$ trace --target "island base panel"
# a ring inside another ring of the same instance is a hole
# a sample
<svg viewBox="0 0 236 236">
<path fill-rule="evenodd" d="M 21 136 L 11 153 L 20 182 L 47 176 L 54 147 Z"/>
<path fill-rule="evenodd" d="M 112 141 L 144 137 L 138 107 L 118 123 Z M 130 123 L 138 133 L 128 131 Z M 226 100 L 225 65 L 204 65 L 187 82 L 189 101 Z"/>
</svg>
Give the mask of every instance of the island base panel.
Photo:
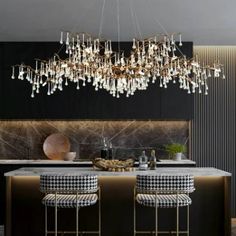
<svg viewBox="0 0 236 236">
<path fill-rule="evenodd" d="M 230 236 L 230 205 L 229 201 L 230 191 L 230 177 L 195 177 L 195 181 L 196 191 L 191 196 L 193 202 L 190 208 L 190 236 L 221 236 L 225 235 Z M 7 177 L 7 215 L 6 230 L 7 236 L 38 236 L 44 235 L 44 208 L 41 202 L 43 195 L 39 190 L 39 176 L 14 176 L 12 177 Z M 133 190 L 135 183 L 135 176 L 126 177 L 116 176 L 99 177 L 99 181 L 101 188 L 102 236 L 133 236 Z M 79 226 L 80 230 L 97 230 L 98 218 L 98 205 L 90 207 L 81 208 Z M 137 205 L 137 230 L 142 230 L 147 231 L 154 230 L 154 209 Z M 175 230 L 175 226 L 176 218 L 175 209 L 159 209 L 159 224 L 160 230 Z M 75 209 L 60 209 L 58 221 L 59 230 L 75 230 Z M 186 208 L 180 208 L 180 230 L 185 230 L 186 224 Z M 48 218 L 49 228 L 53 230 L 54 216 L 54 210 L 50 209 Z"/>
</svg>

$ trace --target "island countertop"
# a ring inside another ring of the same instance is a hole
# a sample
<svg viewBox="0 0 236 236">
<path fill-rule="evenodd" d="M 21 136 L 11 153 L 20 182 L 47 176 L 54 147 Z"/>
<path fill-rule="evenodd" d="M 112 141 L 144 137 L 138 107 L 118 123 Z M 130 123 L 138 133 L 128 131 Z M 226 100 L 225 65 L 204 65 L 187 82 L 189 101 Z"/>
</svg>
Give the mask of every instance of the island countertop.
<svg viewBox="0 0 236 236">
<path fill-rule="evenodd" d="M 54 168 L 35 167 L 31 168 L 29 167 L 25 167 L 13 171 L 7 172 L 4 174 L 6 177 L 15 176 L 40 176 L 41 174 L 58 172 L 59 173 L 71 173 L 92 174 L 96 174 L 99 176 L 135 176 L 139 174 L 148 174 L 152 175 L 157 174 L 191 174 L 196 177 L 201 176 L 231 176 L 231 173 L 221 170 L 214 168 L 210 168 L 182 167 L 174 168 L 176 167 L 166 168 L 164 167 L 160 168 L 156 168 L 156 170 L 153 170 L 141 171 L 137 169 L 135 171 L 127 172 L 113 172 L 96 170 L 92 168 L 78 167 L 79 168 L 73 167 L 68 167 L 60 168 L 62 167 Z"/>
<path fill-rule="evenodd" d="M 57 160 L 37 159 L 33 159 L 29 160 L 25 159 L 24 160 L 4 159 L 0 159 L 0 165 L 15 165 L 19 164 L 24 165 L 43 165 L 41 164 L 50 165 L 72 165 L 72 166 L 76 165 L 80 166 L 87 165 L 92 165 L 92 161 L 90 160 L 83 160 L 69 161 Z M 183 159 L 179 161 L 177 161 L 169 159 L 160 159 L 160 160 L 157 164 L 161 166 L 162 165 L 173 165 L 173 166 L 181 164 L 182 165 L 195 165 L 196 163 L 195 161 L 188 159 Z M 138 163 L 137 161 L 136 165 Z"/>
</svg>

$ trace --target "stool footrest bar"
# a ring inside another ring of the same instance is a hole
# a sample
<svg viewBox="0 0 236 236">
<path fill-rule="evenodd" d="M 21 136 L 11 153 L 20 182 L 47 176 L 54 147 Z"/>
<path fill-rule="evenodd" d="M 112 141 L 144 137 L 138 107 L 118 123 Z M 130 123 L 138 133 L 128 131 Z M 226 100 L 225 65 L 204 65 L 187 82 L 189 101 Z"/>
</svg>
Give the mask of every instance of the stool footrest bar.
<svg viewBox="0 0 236 236">
<path fill-rule="evenodd" d="M 78 231 L 79 234 L 97 234 L 100 232 L 98 231 Z M 59 231 L 58 229 L 57 233 L 62 234 L 74 234 L 77 232 L 75 231 Z M 47 231 L 47 234 L 53 234 L 56 232 L 54 231 Z"/>
<path fill-rule="evenodd" d="M 134 233 L 139 234 L 149 234 L 147 233 L 152 234 L 153 234 L 156 232 L 154 231 L 137 231 Z M 158 233 L 163 234 L 176 234 L 176 231 L 157 231 Z M 183 234 L 187 234 L 189 232 L 187 231 L 179 231 L 179 233 Z"/>
</svg>

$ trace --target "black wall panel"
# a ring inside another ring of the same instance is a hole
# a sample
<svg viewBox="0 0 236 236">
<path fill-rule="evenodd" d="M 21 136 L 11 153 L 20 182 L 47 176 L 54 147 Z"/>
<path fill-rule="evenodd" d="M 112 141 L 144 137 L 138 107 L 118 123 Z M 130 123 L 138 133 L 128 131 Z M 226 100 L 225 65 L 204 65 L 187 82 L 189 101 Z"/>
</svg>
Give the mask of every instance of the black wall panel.
<svg viewBox="0 0 236 236">
<path fill-rule="evenodd" d="M 208 85 L 209 87 L 209 92 L 208 96 L 201 96 L 197 94 L 194 98 L 194 118 L 191 124 L 191 144 L 192 159 L 196 162 L 199 167 L 215 167 L 232 173 L 231 184 L 231 203 L 232 217 L 236 218 L 236 135 L 236 128 L 235 124 L 236 120 L 236 46 L 194 46 L 194 54 L 198 55 L 199 59 L 208 63 L 213 63 L 217 57 L 223 65 L 226 77 L 226 80 L 218 79 L 209 79 Z"/>
<path fill-rule="evenodd" d="M 146 91 L 137 91 L 134 96 L 127 98 L 125 96 L 118 99 L 113 97 L 105 91 L 95 91 L 91 84 L 78 90 L 74 84 L 64 88 L 63 92 L 58 92 L 50 96 L 46 96 L 46 86 L 33 100 L 30 96 L 31 92 L 31 86 L 26 81 L 14 80 L 11 79 L 11 66 L 22 62 L 34 66 L 34 58 L 47 59 L 60 49 L 61 44 L 53 42 L 2 42 L 0 46 L 0 119 L 191 119 L 193 114 L 192 109 L 193 99 L 185 91 L 181 91 L 177 88 L 160 89 L 158 83 L 150 84 Z M 182 50 L 187 56 L 192 57 L 192 43 L 184 43 Z M 120 43 L 121 50 L 128 51 L 131 47 L 131 43 L 127 42 Z M 117 44 L 113 44 L 113 49 L 117 48 Z M 61 50 L 62 58 L 64 49 Z"/>
</svg>

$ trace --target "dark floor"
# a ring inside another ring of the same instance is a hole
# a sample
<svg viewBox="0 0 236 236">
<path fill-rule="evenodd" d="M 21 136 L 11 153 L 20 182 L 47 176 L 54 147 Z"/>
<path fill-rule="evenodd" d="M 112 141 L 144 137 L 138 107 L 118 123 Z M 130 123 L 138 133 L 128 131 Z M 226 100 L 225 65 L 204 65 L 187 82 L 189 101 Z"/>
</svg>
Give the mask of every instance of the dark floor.
<svg viewBox="0 0 236 236">
<path fill-rule="evenodd" d="M 236 218 L 232 219 L 232 232 L 231 236 L 236 236 Z M 3 235 L 1 231 L 1 227 L 0 229 L 0 236 L 2 236 Z"/>
</svg>

